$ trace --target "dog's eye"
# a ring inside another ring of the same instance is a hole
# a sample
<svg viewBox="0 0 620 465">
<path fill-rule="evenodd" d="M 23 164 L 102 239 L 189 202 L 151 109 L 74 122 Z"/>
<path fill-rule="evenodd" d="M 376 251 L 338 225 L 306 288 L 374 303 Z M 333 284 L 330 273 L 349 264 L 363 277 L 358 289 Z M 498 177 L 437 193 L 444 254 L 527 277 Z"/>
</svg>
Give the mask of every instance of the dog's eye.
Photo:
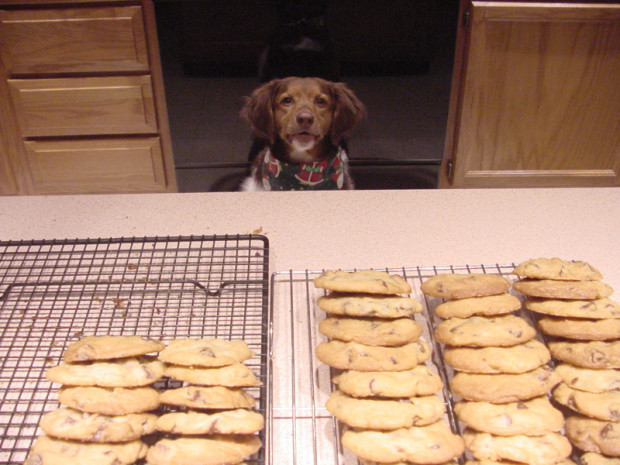
<svg viewBox="0 0 620 465">
<path fill-rule="evenodd" d="M 326 98 L 325 97 L 318 96 L 315 100 L 315 104 L 320 107 L 322 107 L 326 106 L 328 102 Z"/>
<path fill-rule="evenodd" d="M 292 97 L 289 96 L 285 96 L 281 98 L 280 103 L 280 104 L 285 105 L 289 105 L 293 103 L 293 101 Z"/>
</svg>

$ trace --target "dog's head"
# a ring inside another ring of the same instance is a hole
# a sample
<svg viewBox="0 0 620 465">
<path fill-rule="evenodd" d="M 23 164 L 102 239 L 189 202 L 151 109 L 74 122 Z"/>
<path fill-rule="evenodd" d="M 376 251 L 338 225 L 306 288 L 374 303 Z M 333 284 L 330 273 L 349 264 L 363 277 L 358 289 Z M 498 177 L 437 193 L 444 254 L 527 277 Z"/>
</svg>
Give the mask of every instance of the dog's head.
<svg viewBox="0 0 620 465">
<path fill-rule="evenodd" d="M 315 161 L 323 157 L 326 152 L 326 145 L 338 146 L 349 137 L 354 127 L 365 113 L 365 107 L 345 84 L 328 81 L 318 78 L 307 78 L 289 77 L 282 79 L 276 79 L 264 84 L 258 88 L 248 97 L 242 110 L 242 114 L 249 122 L 256 136 L 265 140 L 271 145 L 281 142 L 286 146 L 289 157 L 294 161 Z"/>
</svg>

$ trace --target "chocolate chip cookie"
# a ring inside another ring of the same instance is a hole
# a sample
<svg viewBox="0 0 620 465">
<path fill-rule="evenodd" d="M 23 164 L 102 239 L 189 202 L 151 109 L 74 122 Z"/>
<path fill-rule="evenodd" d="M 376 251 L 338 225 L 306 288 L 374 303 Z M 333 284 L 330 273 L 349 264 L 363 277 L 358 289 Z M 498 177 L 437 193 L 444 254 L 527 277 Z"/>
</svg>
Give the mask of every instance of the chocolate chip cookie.
<svg viewBox="0 0 620 465">
<path fill-rule="evenodd" d="M 473 316 L 492 316 L 510 313 L 521 309 L 521 301 L 516 297 L 507 293 L 497 295 L 451 300 L 439 304 L 434 310 L 435 315 L 441 318 L 446 319 L 455 317 L 460 318 L 467 318 Z"/>
<path fill-rule="evenodd" d="M 114 444 L 110 443 L 103 444 L 61 440 L 42 435 L 36 440 L 29 453 L 24 465 L 65 465 L 69 464 L 82 465 L 88 464 L 107 465 L 127 465 L 132 464 L 146 455 L 148 447 L 140 440 Z"/>
<path fill-rule="evenodd" d="M 243 409 L 235 409 L 233 410 L 227 410 L 210 413 L 194 411 L 175 412 L 163 414 L 157 419 L 156 426 L 157 430 L 159 431 L 182 435 L 227 434 L 253 434 L 261 431 L 264 427 L 264 417 L 259 413 L 251 410 Z"/>
<path fill-rule="evenodd" d="M 620 422 L 611 422 L 598 420 L 581 416 L 571 416 L 566 418 L 565 427 L 566 435 L 575 446 L 586 452 L 593 452 L 606 455 L 612 457 L 620 457 Z"/>
<path fill-rule="evenodd" d="M 441 399 L 437 395 L 403 398 L 397 400 L 375 399 L 363 399 L 350 397 L 336 389 L 331 395 L 326 404 L 326 409 L 340 421 L 354 428 L 366 428 L 374 430 L 392 430 L 414 426 L 422 426 L 431 424 L 442 418 L 445 412 L 445 407 Z"/>
<path fill-rule="evenodd" d="M 575 412 L 580 413 L 586 416 L 605 421 L 612 421 L 616 422 L 620 421 L 620 391 L 608 391 L 597 393 L 582 391 L 573 388 L 564 383 L 560 383 L 553 391 L 553 397 L 559 403 L 566 406 Z"/>
<path fill-rule="evenodd" d="M 607 457 L 595 452 L 587 452 L 580 457 L 580 463 L 583 465 L 620 465 L 620 458 Z"/>
<path fill-rule="evenodd" d="M 80 386 L 126 387 L 146 386 L 154 383 L 163 377 L 164 371 L 164 364 L 159 361 L 142 357 L 140 358 L 133 357 L 118 360 L 81 363 L 62 363 L 49 369 L 46 373 L 47 380 L 65 385 Z"/>
<path fill-rule="evenodd" d="M 209 386 L 242 387 L 257 386 L 262 385 L 262 383 L 248 366 L 241 363 L 236 363 L 222 367 L 210 368 L 190 367 L 171 365 L 165 365 L 164 374 L 170 378 L 198 385 Z"/>
<path fill-rule="evenodd" d="M 463 434 L 466 447 L 478 460 L 513 461 L 530 465 L 543 465 L 554 464 L 570 456 L 572 448 L 568 439 L 559 433 L 553 432 L 538 436 L 517 435 L 513 436 L 499 436 L 476 432 L 470 429 L 466 429 Z"/>
<path fill-rule="evenodd" d="M 509 347 L 485 347 L 481 348 L 459 347 L 445 347 L 444 352 L 444 359 L 445 363 L 457 370 L 472 373 L 500 374 L 498 373 L 515 374 L 528 372 L 544 365 L 550 361 L 551 356 L 547 347 L 536 339 Z"/>
<path fill-rule="evenodd" d="M 203 409 L 224 409 L 255 408 L 255 400 L 252 396 L 241 389 L 236 389 L 219 386 L 190 386 L 192 385 L 179 388 L 163 391 L 160 396 L 160 402 L 165 404 Z"/>
<path fill-rule="evenodd" d="M 562 300 L 535 298 L 528 298 L 525 302 L 526 307 L 535 312 L 552 316 L 593 319 L 616 318 L 620 318 L 620 304 L 607 298 L 591 300 Z"/>
<path fill-rule="evenodd" d="M 432 395 L 444 387 L 440 376 L 424 364 L 420 364 L 409 370 L 399 371 L 385 371 L 381 372 L 375 371 L 364 372 L 351 370 L 345 372 L 333 378 L 333 382 L 337 385 L 342 392 L 354 397 L 379 397 L 394 398 Z"/>
<path fill-rule="evenodd" d="M 335 340 L 320 343 L 315 350 L 317 358 L 322 362 L 332 367 L 345 370 L 370 371 L 395 371 L 408 370 L 425 361 L 430 357 L 430 348 L 426 342 L 421 340 L 398 347 L 384 347 L 364 345 L 354 342 L 344 342 Z"/>
<path fill-rule="evenodd" d="M 241 340 L 203 339 L 195 339 L 187 338 L 173 340 L 159 353 L 159 359 L 167 363 L 176 365 L 202 367 L 219 367 L 241 362 L 251 358 L 254 354 L 248 347 L 245 341 Z"/>
<path fill-rule="evenodd" d="M 332 293 L 326 296 L 322 296 L 317 299 L 317 306 L 326 313 L 334 315 L 363 317 L 394 318 L 408 317 L 414 314 L 422 312 L 423 308 L 420 302 L 408 297 L 394 296 L 373 296 L 365 294 L 350 294 Z"/>
<path fill-rule="evenodd" d="M 569 261 L 558 258 L 539 258 L 535 259 L 531 259 L 521 263 L 515 267 L 513 274 L 517 275 L 521 277 L 537 279 L 570 280 L 574 281 L 587 280 L 601 280 L 603 277 L 599 270 L 588 263 L 583 261 Z"/>
<path fill-rule="evenodd" d="M 238 464 L 258 451 L 262 445 L 260 439 L 253 435 L 215 435 L 207 437 L 193 438 L 162 439 L 149 448 L 147 455 L 147 461 L 149 465 L 179 465 L 183 464 L 202 465 Z"/>
<path fill-rule="evenodd" d="M 550 366 L 546 365 L 529 372 L 520 374 L 475 374 L 460 372 L 453 377 L 450 384 L 454 393 L 467 400 L 497 403 L 514 402 L 527 400 L 547 394 L 561 381 Z"/>
<path fill-rule="evenodd" d="M 592 320 L 579 318 L 545 317 L 538 320 L 538 325 L 543 333 L 553 336 L 576 340 L 600 341 L 616 339 L 620 339 L 620 319 L 602 319 Z"/>
<path fill-rule="evenodd" d="M 512 288 L 528 296 L 552 299 L 593 300 L 608 297 L 613 293 L 613 288 L 607 284 L 601 281 L 565 281 L 545 279 L 544 280 L 524 279 L 514 283 Z"/>
<path fill-rule="evenodd" d="M 428 426 L 403 428 L 392 431 L 355 430 L 347 429 L 341 437 L 341 444 L 362 459 L 386 463 L 409 462 L 423 464 L 441 464 L 454 459 L 462 454 L 464 450 L 463 438 L 452 433 L 445 421 L 441 420 Z"/>
<path fill-rule="evenodd" d="M 506 292 L 510 289 L 510 282 L 505 278 L 500 275 L 492 274 L 478 273 L 460 274 L 442 273 L 431 277 L 422 283 L 421 288 L 422 292 L 426 295 L 448 299 L 460 299 L 502 294 Z"/>
<path fill-rule="evenodd" d="M 555 341 L 549 342 L 548 346 L 551 352 L 552 356 L 559 360 L 582 368 L 605 369 L 620 369 L 620 340 L 614 341 L 599 341 L 577 342 Z"/>
<path fill-rule="evenodd" d="M 347 342 L 357 342 L 368 345 L 379 346 L 397 346 L 412 342 L 417 341 L 422 333 L 422 328 L 420 324 L 410 318 L 387 319 L 369 318 L 346 318 L 330 317 L 321 321 L 319 325 L 319 331 L 329 338 Z"/>
<path fill-rule="evenodd" d="M 474 430 L 500 436 L 510 436 L 521 435 L 540 436 L 552 432 L 560 431 L 564 423 L 563 413 L 552 405 L 546 396 L 542 396 L 526 401 L 513 402 L 500 404 L 495 403 L 463 401 L 455 404 L 454 410 L 461 421 Z"/>
<path fill-rule="evenodd" d="M 147 413 L 143 413 L 114 416 L 84 413 L 73 409 L 62 407 L 45 414 L 40 421 L 39 425 L 44 433 L 51 437 L 68 440 L 102 443 L 108 443 L 127 442 L 136 440 L 155 431 L 156 415 Z"/>
<path fill-rule="evenodd" d="M 565 384 L 575 389 L 583 391 L 596 393 L 610 391 L 620 391 L 620 370 L 608 369 L 594 369 L 582 368 L 567 364 L 560 364 L 556 366 L 556 372 Z"/>
<path fill-rule="evenodd" d="M 454 346 L 487 347 L 502 347 L 513 346 L 531 340 L 536 334 L 536 330 L 523 318 L 513 315 L 505 315 L 492 317 L 475 316 L 467 318 L 452 318 L 443 321 L 436 326 L 434 331 L 435 339 L 439 342 Z"/>
<path fill-rule="evenodd" d="M 61 404 L 83 412 L 112 416 L 119 415 L 125 415 L 133 413 L 141 413 L 156 409 L 159 405 L 159 392 L 155 389 L 151 387 L 125 388 L 83 387 L 64 387 L 59 390 L 58 399 Z"/>
<path fill-rule="evenodd" d="M 65 362 L 81 362 L 99 360 L 105 360 L 138 356 L 161 351 L 164 347 L 164 344 L 157 340 L 138 336 L 87 336 L 69 345 L 62 356 Z"/>
<path fill-rule="evenodd" d="M 327 270 L 313 280 L 315 287 L 332 291 L 343 292 L 381 294 L 397 294 L 410 293 L 412 289 L 410 285 L 402 276 L 381 271 L 375 270 L 366 270 L 354 272 L 348 272 L 340 270 L 336 271 Z"/>
</svg>

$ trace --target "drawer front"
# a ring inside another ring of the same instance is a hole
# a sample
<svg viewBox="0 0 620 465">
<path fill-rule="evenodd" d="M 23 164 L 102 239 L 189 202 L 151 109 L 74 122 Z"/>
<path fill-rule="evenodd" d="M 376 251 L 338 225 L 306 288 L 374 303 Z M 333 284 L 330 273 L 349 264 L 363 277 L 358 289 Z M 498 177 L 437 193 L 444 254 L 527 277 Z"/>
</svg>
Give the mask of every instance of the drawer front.
<svg viewBox="0 0 620 465">
<path fill-rule="evenodd" d="M 150 76 L 127 76 L 123 77 L 44 79 L 9 80 L 9 84 L 23 137 L 128 134 L 157 134 L 157 124 Z"/>
<path fill-rule="evenodd" d="M 25 141 L 29 169 L 32 178 L 33 194 L 111 193 L 154 192 L 162 192 L 166 190 L 167 183 L 165 177 L 159 137 L 151 138 L 129 138 L 125 139 Z"/>
<path fill-rule="evenodd" d="M 23 74 L 85 72 L 134 71 L 146 72 L 149 68 L 147 49 L 141 7 L 137 6 L 123 7 L 38 9 L 28 10 L 0 10 L 0 53 L 9 75 Z"/>
</svg>

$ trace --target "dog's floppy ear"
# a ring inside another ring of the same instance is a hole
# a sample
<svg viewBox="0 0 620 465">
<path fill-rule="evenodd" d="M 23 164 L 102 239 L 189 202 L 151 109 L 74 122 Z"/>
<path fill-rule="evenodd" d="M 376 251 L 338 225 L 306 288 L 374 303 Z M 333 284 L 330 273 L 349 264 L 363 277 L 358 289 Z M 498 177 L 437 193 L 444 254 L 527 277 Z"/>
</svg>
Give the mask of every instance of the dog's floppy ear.
<svg viewBox="0 0 620 465">
<path fill-rule="evenodd" d="M 365 116 L 366 112 L 365 106 L 362 103 L 348 87 L 343 83 L 332 83 L 332 90 L 335 103 L 334 115 L 332 124 L 331 135 L 331 140 L 333 144 L 337 146 L 349 137 L 356 124 Z"/>
<path fill-rule="evenodd" d="M 245 98 L 245 103 L 241 111 L 241 116 L 248 120 L 256 136 L 263 138 L 273 144 L 277 134 L 274 120 L 273 109 L 273 99 L 278 88 L 280 80 L 276 79 L 266 83 L 254 90 L 250 96 Z"/>
</svg>

